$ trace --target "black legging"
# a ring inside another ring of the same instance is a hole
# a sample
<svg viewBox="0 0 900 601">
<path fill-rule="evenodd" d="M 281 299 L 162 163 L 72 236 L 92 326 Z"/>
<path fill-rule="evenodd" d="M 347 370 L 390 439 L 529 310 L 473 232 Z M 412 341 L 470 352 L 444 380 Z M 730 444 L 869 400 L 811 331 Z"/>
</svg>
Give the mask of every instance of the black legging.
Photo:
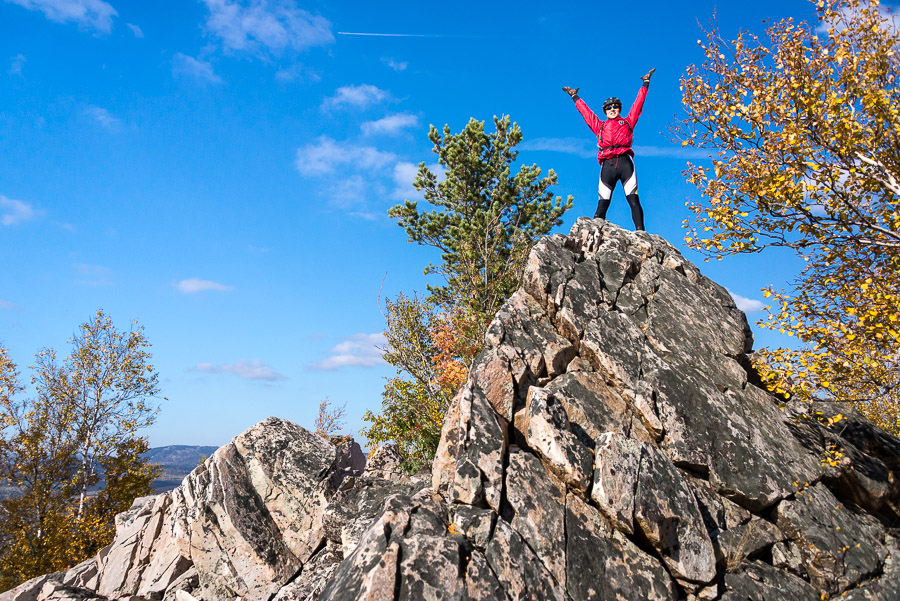
<svg viewBox="0 0 900 601">
<path fill-rule="evenodd" d="M 643 211 L 639 201 L 637 190 L 637 179 L 633 160 L 630 155 L 624 155 L 605 159 L 601 165 L 600 179 L 598 189 L 598 206 L 594 217 L 605 219 L 610 203 L 613 190 L 618 181 L 622 182 L 627 201 L 631 208 L 633 222 L 636 230 L 644 230 Z"/>
</svg>

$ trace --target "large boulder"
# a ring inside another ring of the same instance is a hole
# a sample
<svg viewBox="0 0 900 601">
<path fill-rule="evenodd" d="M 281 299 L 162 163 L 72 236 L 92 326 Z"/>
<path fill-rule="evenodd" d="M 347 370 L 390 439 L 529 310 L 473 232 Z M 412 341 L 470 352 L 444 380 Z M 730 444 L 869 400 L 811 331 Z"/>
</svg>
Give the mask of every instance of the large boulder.
<svg viewBox="0 0 900 601">
<path fill-rule="evenodd" d="M 456 584 L 447 584 L 436 598 L 465 599 L 467 563 L 483 557 L 508 599 L 803 599 L 851 592 L 870 599 L 900 586 L 892 561 L 899 549 L 888 531 L 898 524 L 899 442 L 844 408 L 843 428 L 834 429 L 809 418 L 818 408 L 792 406 L 762 389 L 749 361 L 753 339 L 746 319 L 725 289 L 708 279 L 664 239 L 641 232 L 629 232 L 603 221 L 581 219 L 568 235 L 543 238 L 529 256 L 522 288 L 509 299 L 487 330 L 486 346 L 448 412 L 433 470 L 432 487 L 449 507 L 443 544 L 464 549 Z M 406 599 L 386 587 L 376 597 L 344 580 L 343 598 Z M 835 468 L 820 461 L 825 447 L 838 443 L 849 459 Z M 405 537 L 391 530 L 400 566 Z M 389 585 L 404 591 L 404 568 Z M 355 553 L 366 557 L 365 535 Z M 336 569 L 335 579 L 351 567 L 345 563 Z M 443 561 L 458 561 L 452 552 Z"/>
</svg>

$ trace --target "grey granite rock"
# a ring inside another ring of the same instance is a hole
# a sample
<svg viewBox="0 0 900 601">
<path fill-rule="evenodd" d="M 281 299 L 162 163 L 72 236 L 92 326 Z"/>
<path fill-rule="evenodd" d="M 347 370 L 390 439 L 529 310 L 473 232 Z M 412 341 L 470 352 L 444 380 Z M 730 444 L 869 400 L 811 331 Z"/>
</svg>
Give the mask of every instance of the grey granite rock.
<svg viewBox="0 0 900 601">
<path fill-rule="evenodd" d="M 505 521 L 499 520 L 494 530 L 494 534 L 485 554 L 488 563 L 511 601 L 563 601 L 567 598 L 564 590 L 521 536 Z"/>
<path fill-rule="evenodd" d="M 597 510 L 578 497 L 570 494 L 567 499 L 566 522 L 567 591 L 574 601 L 617 599 L 638 599 L 650 601 L 674 600 L 678 598 L 675 586 L 665 568 L 659 560 L 643 551 L 626 537 L 614 529 Z"/>
<path fill-rule="evenodd" d="M 455 398 L 445 420 L 433 470 L 433 488 L 448 495 L 449 501 L 470 504 L 485 503 L 499 512 L 503 482 L 503 459 L 508 443 L 507 423 L 504 418 L 496 414 L 488 401 L 479 390 L 464 387 Z"/>
<path fill-rule="evenodd" d="M 716 574 L 714 550 L 710 539 L 703 525 L 702 517 L 693 494 L 684 477 L 659 450 L 648 444 L 642 444 L 641 457 L 634 502 L 634 519 L 635 525 L 659 553 L 673 576 L 692 582 L 707 583 L 712 581 Z"/>
<path fill-rule="evenodd" d="M 595 472 L 591 498 L 596 505 L 619 531 L 629 535 L 634 534 L 634 515 L 638 481 L 640 472 L 642 451 L 641 443 L 615 432 L 607 432 L 598 439 L 595 451 Z"/>
<path fill-rule="evenodd" d="M 507 458 L 509 463 L 506 473 L 506 496 L 509 507 L 509 523 L 533 550 L 558 583 L 564 586 L 566 574 L 565 525 L 566 486 L 551 474 L 536 456 L 512 447 Z"/>
<path fill-rule="evenodd" d="M 893 601 L 900 597 L 899 548 L 891 534 L 900 519 L 900 441 L 875 428 L 854 411 L 830 406 L 844 418 L 831 424 L 808 417 L 827 408 L 776 399 L 761 388 L 749 361 L 753 335 L 728 292 L 707 278 L 660 236 L 625 230 L 602 220 L 579 219 L 568 234 L 541 239 L 529 256 L 520 289 L 505 303 L 486 331 L 485 348 L 446 413 L 431 476 L 402 474 L 396 449 L 386 446 L 373 453 L 364 469 L 360 448 L 346 439 L 323 440 L 288 422 L 268 419 L 225 446 L 169 494 L 140 500 L 117 520 L 117 541 L 93 559 L 68 571 L 41 577 L 1 595 L 0 601 L 33 601 L 37 598 L 196 601 L 272 599 L 279 601 L 521 600 L 800 601 L 839 595 L 851 601 Z M 831 444 L 843 449 L 841 461 L 823 466 L 821 453 Z"/>
<path fill-rule="evenodd" d="M 525 411 L 526 424 L 524 433 L 527 444 L 536 451 L 549 468 L 569 486 L 582 491 L 589 491 L 592 475 L 592 459 L 588 448 L 580 442 L 576 434 L 572 431 L 564 405 L 550 393 L 544 389 L 530 386 L 527 396 Z"/>
<path fill-rule="evenodd" d="M 792 500 L 786 500 L 780 503 L 775 512 L 775 522 L 788 537 L 800 559 L 803 574 L 807 575 L 813 585 L 829 594 L 840 593 L 879 573 L 890 551 L 884 543 L 884 529 L 875 519 L 853 510 L 840 502 L 828 488 L 820 483 L 805 489 Z"/>
<path fill-rule="evenodd" d="M 817 590 L 801 579 L 791 574 L 773 567 L 762 562 L 756 562 L 748 564 L 743 564 L 736 572 L 725 574 L 725 594 L 720 598 L 724 601 L 818 601 L 822 598 Z"/>
</svg>

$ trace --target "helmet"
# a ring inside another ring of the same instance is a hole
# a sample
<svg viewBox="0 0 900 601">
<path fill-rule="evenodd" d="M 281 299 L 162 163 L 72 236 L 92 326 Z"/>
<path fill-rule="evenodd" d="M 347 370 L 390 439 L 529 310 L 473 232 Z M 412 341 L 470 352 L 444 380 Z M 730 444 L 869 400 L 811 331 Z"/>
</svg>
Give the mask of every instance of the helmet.
<svg viewBox="0 0 900 601">
<path fill-rule="evenodd" d="M 621 110 L 622 106 L 622 103 L 620 99 L 616 97 L 610 97 L 605 100 L 602 107 L 604 112 L 610 109 L 610 108 L 617 107 Z"/>
</svg>

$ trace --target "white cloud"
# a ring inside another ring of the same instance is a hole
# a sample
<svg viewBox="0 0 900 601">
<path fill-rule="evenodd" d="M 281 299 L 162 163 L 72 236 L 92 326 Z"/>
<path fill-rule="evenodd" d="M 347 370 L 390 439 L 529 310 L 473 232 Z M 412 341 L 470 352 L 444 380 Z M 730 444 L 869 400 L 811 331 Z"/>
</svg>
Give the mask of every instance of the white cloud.
<svg viewBox="0 0 900 601">
<path fill-rule="evenodd" d="M 12 310 L 15 306 L 13 303 L 4 299 L 0 298 L 0 310 Z"/>
<path fill-rule="evenodd" d="M 548 151 L 572 154 L 587 158 L 596 156 L 597 152 L 596 145 L 587 136 L 582 138 L 571 137 L 561 138 L 536 138 L 525 141 L 518 148 L 528 151 Z"/>
<path fill-rule="evenodd" d="M 321 135 L 315 143 L 298 148 L 295 164 L 298 171 L 304 175 L 322 175 L 332 173 L 338 166 L 350 164 L 357 169 L 376 169 L 381 168 L 394 161 L 396 157 L 393 153 L 382 151 L 370 146 L 362 146 L 349 143 L 339 143 L 325 135 Z"/>
<path fill-rule="evenodd" d="M 518 148 L 528 151 L 547 151 L 565 153 L 587 158 L 596 157 L 598 151 L 595 140 L 588 136 L 583 137 L 547 138 L 533 138 L 522 143 Z M 636 156 L 648 156 L 684 159 L 708 158 L 709 150 L 687 148 L 682 148 L 678 146 L 644 146 L 634 145 L 633 149 Z"/>
<path fill-rule="evenodd" d="M 226 285 L 213 281 L 196 278 L 188 278 L 178 282 L 174 285 L 179 292 L 188 294 L 206 291 L 231 291 L 235 287 Z"/>
<path fill-rule="evenodd" d="M 202 81 L 217 84 L 222 82 L 222 78 L 215 74 L 212 66 L 209 62 L 203 61 L 181 53 L 176 53 L 173 59 L 173 75 L 178 76 L 185 76 Z"/>
<path fill-rule="evenodd" d="M 344 209 L 349 209 L 364 204 L 368 185 L 367 181 L 363 179 L 360 175 L 353 175 L 334 182 L 329 188 L 328 194 L 329 202 L 336 207 Z"/>
<path fill-rule="evenodd" d="M 318 73 L 302 64 L 297 63 L 288 67 L 278 70 L 275 75 L 276 79 L 283 82 L 292 82 L 297 80 L 314 81 L 322 80 Z"/>
<path fill-rule="evenodd" d="M 380 60 L 388 66 L 396 71 L 403 71 L 408 67 L 408 63 L 406 61 L 398 62 L 391 58 L 384 57 Z"/>
<path fill-rule="evenodd" d="M 757 300 L 747 298 L 728 290 L 729 293 L 735 302 L 737 308 L 747 313 L 762 310 L 765 306 L 763 303 Z"/>
<path fill-rule="evenodd" d="M 381 181 L 365 178 L 357 174 L 338 179 L 329 185 L 325 193 L 325 197 L 329 206 L 344 211 L 347 215 L 372 221 L 384 214 L 382 209 L 375 210 L 371 205 L 372 199 L 382 199 L 387 195 L 387 191 Z"/>
<path fill-rule="evenodd" d="M 390 115 L 374 121 L 365 122 L 361 125 L 361 129 L 364 135 L 381 134 L 394 134 L 407 128 L 418 126 L 419 121 L 417 116 L 409 113 L 399 113 Z"/>
<path fill-rule="evenodd" d="M 284 376 L 276 372 L 270 367 L 258 360 L 254 360 L 250 361 L 243 359 L 230 364 L 215 365 L 209 362 L 202 362 L 196 365 L 192 370 L 208 373 L 231 373 L 243 379 L 250 380 L 275 381 L 282 381 L 288 379 Z"/>
<path fill-rule="evenodd" d="M 111 279 L 112 271 L 110 268 L 104 266 L 80 263 L 72 264 L 72 267 L 79 277 L 75 280 L 75 284 L 94 287 L 106 287 L 115 285 Z"/>
<path fill-rule="evenodd" d="M 423 197 L 422 193 L 414 188 L 412 183 L 418 172 L 418 165 L 407 162 L 398 162 L 394 167 L 393 177 L 395 188 L 391 195 L 392 198 L 396 200 L 419 199 Z"/>
<path fill-rule="evenodd" d="M 18 54 L 10 60 L 10 66 L 8 72 L 9 75 L 22 75 L 23 71 L 26 62 L 26 58 L 22 53 Z"/>
<path fill-rule="evenodd" d="M 299 8 L 294 0 L 203 0 L 210 13 L 206 22 L 207 29 L 222 40 L 224 47 L 229 51 L 246 52 L 258 56 L 279 55 L 287 49 L 298 51 L 311 47 L 329 44 L 334 41 L 330 22 L 322 17 L 313 15 Z"/>
<path fill-rule="evenodd" d="M 110 33 L 113 25 L 112 20 L 118 14 L 112 6 L 102 0 L 5 0 L 31 10 L 37 10 L 43 13 L 47 19 L 56 22 L 63 23 L 72 22 L 77 24 L 81 29 L 103 33 Z"/>
<path fill-rule="evenodd" d="M 322 108 L 326 110 L 347 106 L 359 109 L 364 109 L 371 105 L 390 99 L 390 95 L 388 92 L 370 84 L 361 84 L 341 87 L 337 89 L 334 96 L 327 98 L 323 101 Z"/>
<path fill-rule="evenodd" d="M 7 226 L 15 225 L 34 218 L 41 213 L 36 210 L 30 205 L 21 201 L 8 198 L 0 194 L 0 224 Z"/>
<path fill-rule="evenodd" d="M 86 109 L 86 114 L 91 117 L 104 128 L 110 130 L 116 130 L 121 123 L 119 119 L 111 114 L 108 110 L 94 105 L 89 105 Z"/>
<path fill-rule="evenodd" d="M 141 28 L 137 25 L 130 23 L 126 23 L 127 27 L 131 30 L 135 38 L 144 38 L 144 34 Z"/>
<path fill-rule="evenodd" d="M 390 197 L 396 200 L 421 199 L 424 197 L 423 193 L 415 189 L 412 183 L 417 175 L 419 166 L 408 162 L 399 162 L 394 166 L 393 175 L 393 180 L 395 187 Z M 427 165 L 428 169 L 437 176 L 438 182 L 444 181 L 446 170 L 447 169 L 436 163 L 431 165 Z"/>
<path fill-rule="evenodd" d="M 639 146 L 632 146 L 636 156 L 648 156 L 663 157 L 687 160 L 688 159 L 704 159 L 709 158 L 711 151 L 707 149 L 682 147 L 677 145 L 669 146 Z"/>
<path fill-rule="evenodd" d="M 371 367 L 385 364 L 381 351 L 377 346 L 386 344 L 386 339 L 382 333 L 371 334 L 359 333 L 344 340 L 329 351 L 329 356 L 322 360 L 309 366 L 312 370 L 335 370 L 350 366 Z"/>
</svg>

